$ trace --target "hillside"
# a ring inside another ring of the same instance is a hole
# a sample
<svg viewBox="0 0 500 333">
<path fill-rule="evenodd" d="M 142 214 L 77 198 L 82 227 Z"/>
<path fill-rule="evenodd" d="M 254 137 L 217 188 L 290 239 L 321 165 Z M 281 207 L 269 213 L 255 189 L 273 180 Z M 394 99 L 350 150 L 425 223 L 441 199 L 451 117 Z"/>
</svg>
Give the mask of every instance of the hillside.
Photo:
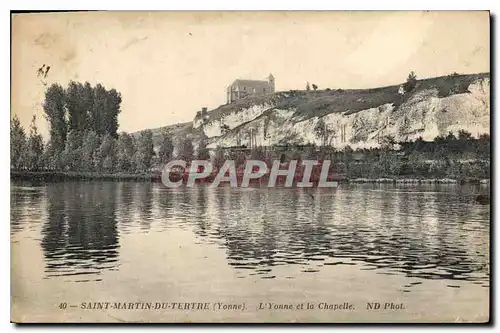
<svg viewBox="0 0 500 333">
<path fill-rule="evenodd" d="M 320 145 L 326 142 L 340 148 L 348 145 L 354 148 L 379 146 L 380 138 L 391 135 L 398 141 L 407 141 L 421 136 L 425 140 L 432 140 L 437 136 L 464 129 L 476 136 L 483 133 L 489 133 L 490 121 L 490 73 L 468 75 L 453 75 L 419 80 L 414 90 L 403 95 L 398 93 L 399 85 L 370 89 L 345 90 L 339 89 L 330 89 L 314 91 L 290 91 L 246 98 L 217 108 L 208 112 L 208 121 L 196 117 L 192 124 L 186 123 L 168 127 L 177 138 L 187 136 L 195 139 L 204 136 L 209 138 L 210 147 L 223 146 L 250 145 L 251 139 L 255 144 L 265 146 L 277 144 L 305 144 L 312 143 Z M 317 124 L 321 119 L 329 133 L 320 138 L 316 133 Z M 154 133 L 159 133 L 160 129 L 154 129 Z"/>
<path fill-rule="evenodd" d="M 175 143 L 187 136 L 195 141 L 197 141 L 203 136 L 203 132 L 199 129 L 193 129 L 193 122 L 185 122 L 187 123 L 182 123 L 155 128 L 151 129 L 153 136 L 153 142 L 156 148 L 159 146 L 162 139 L 162 134 L 165 132 L 169 134 L 173 139 Z M 142 131 L 136 132 L 130 134 L 135 137 L 139 136 Z"/>
</svg>

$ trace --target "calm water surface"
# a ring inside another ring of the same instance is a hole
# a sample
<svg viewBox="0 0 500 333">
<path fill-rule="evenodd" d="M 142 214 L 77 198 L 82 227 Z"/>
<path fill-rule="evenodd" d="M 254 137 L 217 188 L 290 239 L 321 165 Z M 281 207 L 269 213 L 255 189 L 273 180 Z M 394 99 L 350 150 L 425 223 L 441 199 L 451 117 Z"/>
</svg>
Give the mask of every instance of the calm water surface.
<svg viewBox="0 0 500 333">
<path fill-rule="evenodd" d="M 20 263 L 13 266 L 12 277 L 20 282 L 13 284 L 13 298 L 28 299 L 34 284 L 41 298 L 56 305 L 62 294 L 78 300 L 99 290 L 114 298 L 132 292 L 137 300 L 157 296 L 187 299 L 201 295 L 215 300 L 264 298 L 276 300 L 287 300 L 307 296 L 317 299 L 335 297 L 321 291 L 332 288 L 336 299 L 365 301 L 371 295 L 420 303 L 414 311 L 425 311 L 425 302 L 440 296 L 448 302 L 462 302 L 488 311 L 490 207 L 473 204 L 473 194 L 489 192 L 488 187 L 451 185 L 441 186 L 345 185 L 335 189 L 212 188 L 203 185 L 190 188 L 168 189 L 159 184 L 124 182 L 17 183 L 11 182 L 11 237 L 13 258 Z M 469 311 L 466 305 L 463 316 Z"/>
</svg>

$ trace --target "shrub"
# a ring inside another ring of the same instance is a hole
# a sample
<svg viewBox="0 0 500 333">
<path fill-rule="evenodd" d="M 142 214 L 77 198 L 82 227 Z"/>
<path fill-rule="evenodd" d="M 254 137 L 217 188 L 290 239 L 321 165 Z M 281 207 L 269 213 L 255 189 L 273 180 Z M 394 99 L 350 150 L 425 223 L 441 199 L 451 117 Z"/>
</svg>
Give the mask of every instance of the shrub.
<svg viewBox="0 0 500 333">
<path fill-rule="evenodd" d="M 408 76 L 406 81 L 404 85 L 403 85 L 405 92 L 409 92 L 413 90 L 416 86 L 417 81 L 417 77 L 415 73 L 412 71 L 411 71 Z"/>
</svg>

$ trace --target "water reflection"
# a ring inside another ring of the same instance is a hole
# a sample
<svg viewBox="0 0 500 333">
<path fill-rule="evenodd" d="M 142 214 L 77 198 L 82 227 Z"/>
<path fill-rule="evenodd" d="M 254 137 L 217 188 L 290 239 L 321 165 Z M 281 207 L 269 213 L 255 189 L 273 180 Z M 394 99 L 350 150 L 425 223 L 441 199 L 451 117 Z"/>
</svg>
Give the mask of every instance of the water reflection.
<svg viewBox="0 0 500 333">
<path fill-rule="evenodd" d="M 15 184 L 11 191 L 11 222 L 13 237 L 24 228 L 42 224 L 40 243 L 45 257 L 46 277 L 73 276 L 73 281 L 99 280 L 101 271 L 116 269 L 119 256 L 119 234 L 163 232 L 168 233 L 173 227 L 193 231 L 193 242 L 202 246 L 218 246 L 226 251 L 227 264 L 240 273 L 239 277 L 257 276 L 264 279 L 301 277 L 278 272 L 277 266 L 298 266 L 302 274 L 314 274 L 327 266 L 346 265 L 383 274 L 394 274 L 425 279 L 447 279 L 449 287 L 455 287 L 454 280 L 470 281 L 489 286 L 489 207 L 474 205 L 469 194 L 478 189 L 427 187 L 400 188 L 377 186 L 348 186 L 332 189 L 213 188 L 204 186 L 190 188 L 166 189 L 157 184 L 118 182 L 69 182 L 48 184 L 37 187 Z M 142 255 L 154 265 L 156 261 L 155 254 L 145 250 Z M 405 287 L 406 291 L 419 282 L 411 281 Z"/>
<path fill-rule="evenodd" d="M 487 285 L 489 280 L 489 208 L 474 206 L 468 199 L 451 192 L 394 191 L 386 189 L 351 188 L 325 191 L 272 189 L 226 189 L 214 189 L 219 214 L 209 217 L 196 211 L 192 211 L 194 219 L 185 221 L 202 221 L 197 224 L 197 233 L 219 239 L 221 244 L 228 250 L 228 264 L 237 269 L 251 271 L 248 275 L 260 275 L 264 278 L 274 278 L 273 266 L 294 264 L 301 265 L 303 272 L 316 272 L 324 265 L 357 265 L 363 270 L 376 270 L 382 274 L 403 274 L 408 277 L 435 279 L 478 281 Z M 193 194 L 198 205 L 205 206 L 206 197 Z M 213 232 L 207 229 L 207 218 L 209 218 Z"/>
<path fill-rule="evenodd" d="M 115 183 L 96 183 L 70 182 L 64 183 L 51 184 L 43 188 L 43 195 L 45 202 L 46 217 L 41 230 L 41 239 L 40 243 L 45 259 L 45 269 L 46 277 L 64 276 L 73 281 L 81 281 L 100 280 L 99 276 L 101 271 L 105 269 L 112 269 L 117 265 L 119 247 L 116 216 L 116 198 Z M 34 191 L 21 187 L 15 187 L 12 192 L 18 193 L 11 204 L 13 213 L 21 208 L 28 209 L 31 204 L 21 199 L 26 196 L 42 200 L 42 196 L 34 197 L 30 194 Z M 13 227 L 21 220 L 16 215 L 11 215 Z M 32 215 L 23 222 L 33 222 L 40 221 Z"/>
</svg>

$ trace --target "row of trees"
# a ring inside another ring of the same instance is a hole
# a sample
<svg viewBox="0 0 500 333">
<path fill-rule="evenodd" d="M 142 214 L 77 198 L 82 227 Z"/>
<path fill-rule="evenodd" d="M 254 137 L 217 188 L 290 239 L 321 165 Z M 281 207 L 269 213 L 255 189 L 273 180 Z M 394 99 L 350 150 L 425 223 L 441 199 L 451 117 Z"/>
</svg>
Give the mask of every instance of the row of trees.
<svg viewBox="0 0 500 333">
<path fill-rule="evenodd" d="M 108 90 L 100 83 L 93 87 L 88 82 L 82 83 L 71 81 L 65 89 L 60 84 L 53 84 L 46 89 L 43 109 L 50 128 L 50 139 L 46 148 L 47 159 L 54 160 L 52 164 L 59 165 L 63 157 L 73 156 L 77 155 L 73 150 L 85 143 L 88 147 L 96 148 L 97 142 L 102 141 L 109 143 L 111 139 L 118 139 L 118 119 L 122 99 L 121 94 L 114 89 Z M 65 152 L 70 149 L 71 153 Z M 86 154 L 86 158 L 91 157 Z"/>
<path fill-rule="evenodd" d="M 151 131 L 142 132 L 138 139 L 126 133 L 121 133 L 116 139 L 111 135 L 100 136 L 93 130 L 82 131 L 72 130 L 68 133 L 63 148 L 57 150 L 52 147 L 50 142 L 44 146 L 42 138 L 37 130 L 34 116 L 28 137 L 19 122 L 18 116 L 14 116 L 11 122 L 11 167 L 17 170 L 23 170 L 38 171 L 43 170 L 76 171 L 136 172 L 149 170 L 153 165 L 155 154 L 153 147 L 152 135 Z"/>
<path fill-rule="evenodd" d="M 52 150 L 50 144 L 44 145 L 42 137 L 38 132 L 36 125 L 36 117 L 33 118 L 28 135 L 15 114 L 11 122 L 11 167 L 16 170 L 43 171 L 68 171 L 118 173 L 144 173 L 156 168 L 161 168 L 169 161 L 174 158 L 174 148 L 177 153 L 175 158 L 189 161 L 195 158 L 202 159 L 209 159 L 210 155 L 205 142 L 201 142 L 195 154 L 195 150 L 191 139 L 183 138 L 175 148 L 173 139 L 168 132 L 163 132 L 160 136 L 158 151 L 154 150 L 153 133 L 149 130 L 145 130 L 136 135 L 131 135 L 125 132 L 120 133 L 116 138 L 109 134 L 100 137 L 94 130 L 81 131 L 71 130 L 67 135 L 64 149 L 58 151 Z"/>
<path fill-rule="evenodd" d="M 103 85 L 99 84 L 93 87 L 88 82 L 82 83 L 71 81 L 65 89 L 60 84 L 53 84 L 46 89 L 43 109 L 50 128 L 50 139 L 45 146 L 43 140 L 36 127 L 36 119 L 34 115 L 28 136 L 20 124 L 18 117 L 14 116 L 11 122 L 11 167 L 20 170 L 100 171 L 113 172 L 140 172 L 150 170 L 159 160 L 169 158 L 173 150 L 173 145 L 170 137 L 166 137 L 157 157 L 153 148 L 153 136 L 151 131 L 144 131 L 136 138 L 126 133 L 118 134 L 118 116 L 121 110 L 121 94 L 114 89 L 107 90 Z"/>
<path fill-rule="evenodd" d="M 250 150 L 230 151 L 225 154 L 221 148 L 217 150 L 215 156 L 215 165 L 221 166 L 226 158 L 234 160 L 237 167 L 243 167 L 246 159 L 257 159 L 266 161 L 270 167 L 273 161 L 278 159 L 284 162 L 291 160 L 314 159 L 320 160 L 327 159 L 331 160 L 331 172 L 345 175 L 350 178 L 419 177 L 430 178 L 451 178 L 460 180 L 490 178 L 490 136 L 486 134 L 481 135 L 476 139 L 469 133 L 465 131 L 459 131 L 457 136 L 451 133 L 445 136 L 438 136 L 432 141 L 425 141 L 421 138 L 406 142 L 397 142 L 390 136 L 384 138 L 382 146 L 377 148 L 354 150 L 349 146 L 342 149 L 336 149 L 330 146 L 304 145 L 306 146 L 291 145 L 283 147 L 256 147 Z M 318 131 L 323 127 L 319 126 Z"/>
</svg>

